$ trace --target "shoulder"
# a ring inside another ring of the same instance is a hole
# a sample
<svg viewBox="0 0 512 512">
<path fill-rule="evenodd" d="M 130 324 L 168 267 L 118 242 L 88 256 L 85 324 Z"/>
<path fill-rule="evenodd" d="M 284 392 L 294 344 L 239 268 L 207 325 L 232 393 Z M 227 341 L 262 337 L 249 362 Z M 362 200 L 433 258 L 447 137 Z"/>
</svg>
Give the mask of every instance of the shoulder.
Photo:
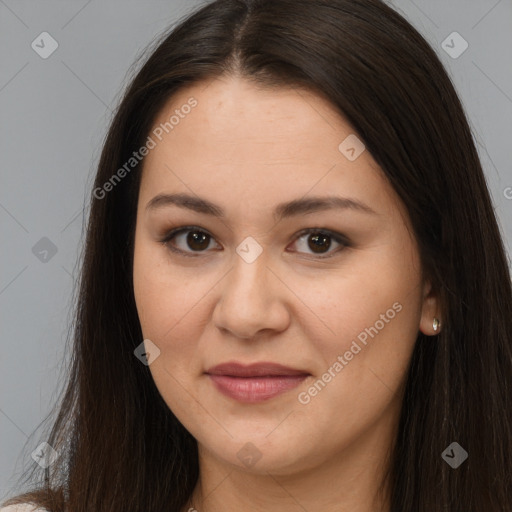
<svg viewBox="0 0 512 512">
<path fill-rule="evenodd" d="M 47 512 L 46 509 L 38 507 L 36 505 L 28 503 L 23 503 L 21 504 L 17 504 L 4 507 L 0 507 L 0 512 Z"/>
</svg>

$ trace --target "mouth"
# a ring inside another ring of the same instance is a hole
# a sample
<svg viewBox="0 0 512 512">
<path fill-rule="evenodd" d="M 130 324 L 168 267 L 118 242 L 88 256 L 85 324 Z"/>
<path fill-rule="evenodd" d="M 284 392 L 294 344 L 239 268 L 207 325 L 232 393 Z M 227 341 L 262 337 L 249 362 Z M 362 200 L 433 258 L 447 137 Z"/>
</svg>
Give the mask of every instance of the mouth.
<svg viewBox="0 0 512 512">
<path fill-rule="evenodd" d="M 211 368 L 205 372 L 213 383 L 218 391 L 227 396 L 240 402 L 251 403 L 259 402 L 270 399 L 296 387 L 310 375 L 307 371 L 295 369 L 274 363 L 266 362 L 244 365 L 234 362 L 220 364 Z"/>
</svg>

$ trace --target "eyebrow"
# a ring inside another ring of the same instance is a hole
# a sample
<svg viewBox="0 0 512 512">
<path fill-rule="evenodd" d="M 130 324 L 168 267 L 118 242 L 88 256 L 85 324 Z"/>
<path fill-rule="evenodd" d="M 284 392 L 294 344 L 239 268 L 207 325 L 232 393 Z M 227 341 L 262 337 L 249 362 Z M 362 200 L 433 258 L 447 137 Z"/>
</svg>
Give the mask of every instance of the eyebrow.
<svg viewBox="0 0 512 512">
<path fill-rule="evenodd" d="M 379 215 L 374 210 L 367 205 L 355 199 L 336 196 L 314 196 L 316 197 L 302 198 L 278 204 L 274 210 L 273 215 L 274 219 L 279 220 L 294 216 L 332 209 L 348 209 L 368 214 Z M 173 205 L 200 213 L 221 218 L 225 218 L 225 212 L 221 207 L 203 198 L 182 193 L 177 194 L 159 194 L 151 199 L 146 206 L 146 211 L 155 210 Z"/>
</svg>

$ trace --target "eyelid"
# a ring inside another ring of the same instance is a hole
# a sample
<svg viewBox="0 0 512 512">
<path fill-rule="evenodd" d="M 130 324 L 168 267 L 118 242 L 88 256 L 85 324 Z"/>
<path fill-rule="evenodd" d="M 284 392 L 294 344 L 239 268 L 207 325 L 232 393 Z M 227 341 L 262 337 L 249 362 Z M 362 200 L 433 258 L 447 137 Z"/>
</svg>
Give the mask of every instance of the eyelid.
<svg viewBox="0 0 512 512">
<path fill-rule="evenodd" d="M 326 228 L 313 227 L 303 229 L 294 235 L 293 244 L 305 235 L 313 233 L 320 233 L 328 236 L 342 246 L 324 255 L 320 254 L 316 255 L 312 253 L 308 255 L 315 260 L 331 258 L 346 248 L 352 246 L 347 237 L 340 233 Z M 173 252 L 186 257 L 197 257 L 202 256 L 209 251 L 184 251 L 175 247 L 170 244 L 171 240 L 178 235 L 188 231 L 197 231 L 207 235 L 216 242 L 215 238 L 208 230 L 196 225 L 188 225 L 174 228 L 167 232 L 159 241 L 166 247 Z M 297 251 L 286 251 L 289 252 L 298 252 L 298 254 L 304 254 Z"/>
</svg>

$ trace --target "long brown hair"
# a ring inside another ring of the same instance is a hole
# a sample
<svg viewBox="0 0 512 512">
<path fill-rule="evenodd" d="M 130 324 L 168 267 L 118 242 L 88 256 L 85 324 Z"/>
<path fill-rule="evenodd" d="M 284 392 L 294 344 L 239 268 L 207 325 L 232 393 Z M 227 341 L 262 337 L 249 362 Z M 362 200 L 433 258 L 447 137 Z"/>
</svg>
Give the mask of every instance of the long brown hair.
<svg viewBox="0 0 512 512">
<path fill-rule="evenodd" d="M 388 178 L 409 212 L 424 268 L 441 298 L 443 329 L 434 339 L 418 334 L 409 370 L 398 433 L 389 471 L 392 512 L 510 512 L 512 504 L 512 293 L 506 254 L 480 162 L 461 103 L 437 55 L 415 29 L 390 7 L 378 0 L 216 0 L 196 10 L 160 40 L 125 91 L 105 141 L 93 188 L 102 187 L 144 142 L 161 107 L 175 92 L 191 83 L 235 73 L 263 87 L 294 87 L 312 90 L 325 98 L 347 119 Z M 5 503 L 32 501 L 54 512 L 179 511 L 187 502 L 198 479 L 197 443 L 174 416 L 157 391 L 148 368 L 133 355 L 143 338 L 134 301 L 132 262 L 140 163 L 101 199 L 92 194 L 73 334 L 74 346 L 65 389 L 48 441 L 62 456 L 44 472 L 34 490 Z M 461 466 L 453 470 L 440 455 L 455 440 L 470 454 Z"/>
</svg>

